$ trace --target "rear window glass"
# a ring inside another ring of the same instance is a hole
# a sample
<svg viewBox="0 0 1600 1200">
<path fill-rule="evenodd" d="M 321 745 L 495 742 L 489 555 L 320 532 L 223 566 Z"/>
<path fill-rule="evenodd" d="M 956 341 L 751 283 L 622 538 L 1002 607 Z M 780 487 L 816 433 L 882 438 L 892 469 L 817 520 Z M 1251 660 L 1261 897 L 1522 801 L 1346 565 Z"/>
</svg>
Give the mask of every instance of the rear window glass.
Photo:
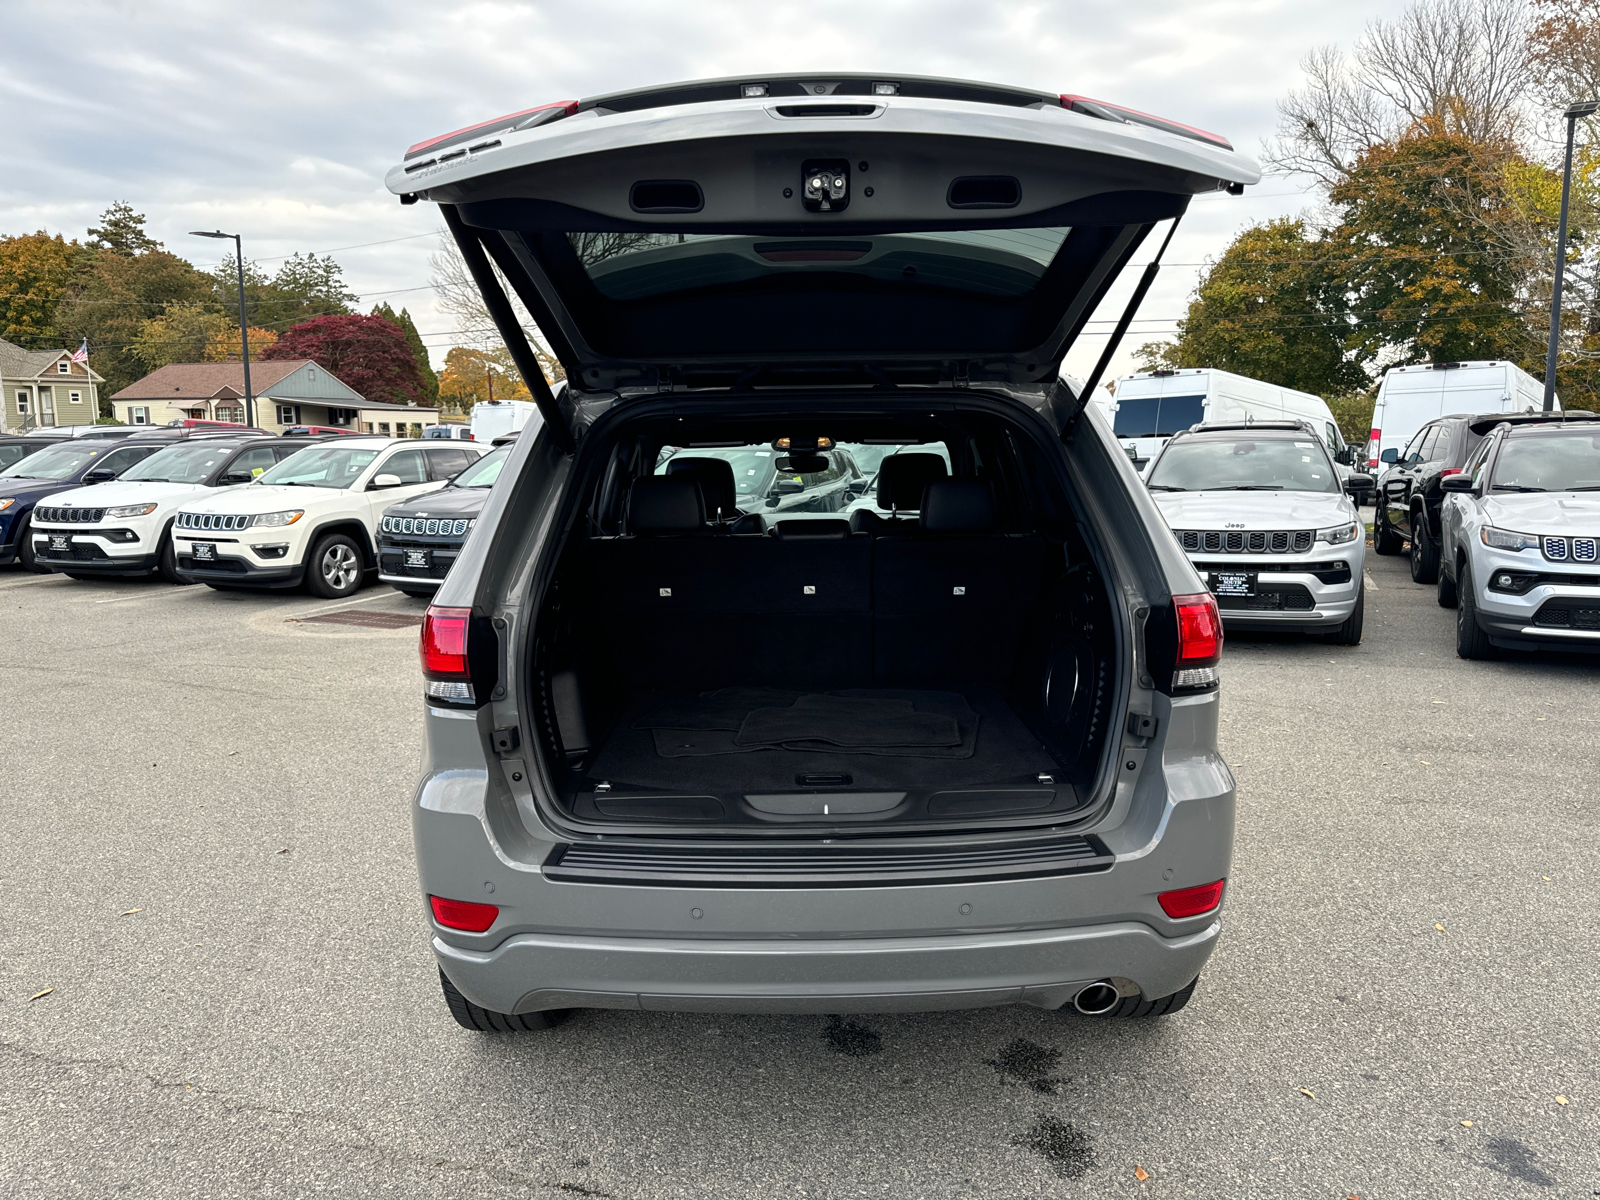
<svg viewBox="0 0 1600 1200">
<path fill-rule="evenodd" d="M 1036 288 L 1071 231 L 1065 227 L 884 234 L 862 237 L 789 239 L 738 235 L 678 233 L 568 233 L 567 240 L 596 290 L 610 300 L 634 300 L 693 290 L 772 281 L 798 281 L 808 276 L 850 276 L 880 284 L 908 285 L 999 297 L 1023 296 Z"/>
<path fill-rule="evenodd" d="M 1205 396 L 1200 395 L 1187 396 L 1135 397 L 1118 401 L 1114 422 L 1114 431 L 1117 436 L 1131 438 L 1154 437 L 1168 437 L 1203 421 Z"/>
</svg>

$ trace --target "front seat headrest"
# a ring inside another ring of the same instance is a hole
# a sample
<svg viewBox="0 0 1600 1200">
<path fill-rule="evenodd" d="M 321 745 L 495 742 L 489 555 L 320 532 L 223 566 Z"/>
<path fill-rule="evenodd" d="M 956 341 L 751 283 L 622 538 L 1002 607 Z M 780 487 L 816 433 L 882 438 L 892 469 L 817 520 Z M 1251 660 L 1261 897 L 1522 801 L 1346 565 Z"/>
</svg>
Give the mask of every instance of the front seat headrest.
<svg viewBox="0 0 1600 1200">
<path fill-rule="evenodd" d="M 943 458 L 935 453 L 919 452 L 890 455 L 881 462 L 876 482 L 876 507 L 881 510 L 916 510 L 921 506 L 924 489 L 933 481 L 945 478 L 948 473 Z"/>
<path fill-rule="evenodd" d="M 988 482 L 975 478 L 950 478 L 929 483 L 923 498 L 920 520 L 922 530 L 933 533 L 961 533 L 974 534 L 990 532 L 995 527 L 996 516 L 993 495 Z"/>
<path fill-rule="evenodd" d="M 700 490 L 692 474 L 675 477 L 669 476 L 648 476 L 635 479 L 630 488 L 628 506 L 628 524 L 631 532 L 648 534 L 689 532 L 703 529 L 705 522 Z"/>
<path fill-rule="evenodd" d="M 699 484 L 706 514 L 713 519 L 730 520 L 738 515 L 736 484 L 732 466 L 727 460 L 708 457 L 676 457 L 668 461 L 666 471 L 667 476 L 685 476 L 693 479 Z"/>
</svg>

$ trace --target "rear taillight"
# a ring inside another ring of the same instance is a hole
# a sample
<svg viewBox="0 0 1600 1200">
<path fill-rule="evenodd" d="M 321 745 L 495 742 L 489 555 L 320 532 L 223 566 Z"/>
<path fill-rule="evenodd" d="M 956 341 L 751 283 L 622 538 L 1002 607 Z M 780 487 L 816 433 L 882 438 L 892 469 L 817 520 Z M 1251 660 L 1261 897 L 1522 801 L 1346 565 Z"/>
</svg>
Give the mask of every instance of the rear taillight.
<svg viewBox="0 0 1600 1200">
<path fill-rule="evenodd" d="M 1379 459 L 1381 435 L 1381 430 L 1374 427 L 1371 431 L 1367 450 L 1368 458 L 1368 467 L 1373 468 L 1379 467 Z"/>
<path fill-rule="evenodd" d="M 1218 679 L 1216 665 L 1223 646 L 1223 630 L 1216 599 L 1210 592 L 1173 597 L 1177 626 L 1177 652 L 1172 684 L 1174 689 L 1199 688 L 1214 685 Z"/>
<path fill-rule="evenodd" d="M 466 932 L 481 933 L 489 929 L 497 918 L 499 910 L 495 905 L 449 899 L 430 895 L 429 899 L 434 918 L 441 926 Z"/>
<path fill-rule="evenodd" d="M 471 622 L 471 609 L 429 606 L 423 621 L 420 643 L 421 663 L 425 681 L 425 695 L 430 699 L 458 703 L 474 703 L 476 699 L 471 673 L 468 650 Z"/>
<path fill-rule="evenodd" d="M 1226 880 L 1219 880 L 1212 883 L 1160 893 L 1157 900 L 1168 917 L 1178 919 L 1196 916 L 1213 910 L 1220 904 Z"/>
</svg>

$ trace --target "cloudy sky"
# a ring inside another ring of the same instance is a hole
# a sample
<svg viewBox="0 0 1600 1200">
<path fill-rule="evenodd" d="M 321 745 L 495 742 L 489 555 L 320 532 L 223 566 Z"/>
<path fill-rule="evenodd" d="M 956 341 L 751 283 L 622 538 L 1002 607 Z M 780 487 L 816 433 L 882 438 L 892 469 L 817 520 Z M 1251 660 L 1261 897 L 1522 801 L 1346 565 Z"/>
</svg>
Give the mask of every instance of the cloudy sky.
<svg viewBox="0 0 1600 1200">
<path fill-rule="evenodd" d="M 46 229 L 79 238 L 109 202 L 123 199 L 149 216 L 149 231 L 173 250 L 209 268 L 216 245 L 186 236 L 188 230 L 219 227 L 246 235 L 246 253 L 270 270 L 293 250 L 333 252 L 365 309 L 382 299 L 411 310 L 437 363 L 453 342 L 451 320 L 435 310 L 428 284 L 439 219 L 427 204 L 404 208 L 382 188 L 382 176 L 408 145 L 430 135 L 538 103 L 703 76 L 852 70 L 965 77 L 1099 97 L 1220 132 L 1252 154 L 1275 126 L 1275 101 L 1299 81 L 1298 60 L 1324 42 L 1349 45 L 1373 18 L 1395 16 L 1401 5 L 1368 0 L 1326 5 L 1300 0 L 1107 0 L 1103 2 L 928 0 L 809 0 L 776 5 L 727 0 L 448 3 L 437 0 L 223 3 L 206 0 L 0 0 L 10 70 L 0 75 L 5 137 L 0 146 L 0 235 Z M 1305 208 L 1313 201 L 1303 181 L 1271 177 L 1242 197 L 1203 197 L 1193 204 L 1114 371 L 1128 367 L 1127 347 L 1173 329 L 1201 267 L 1245 224 Z M 1067 368 L 1084 375 L 1100 352 L 1100 337 L 1088 337 L 1069 356 Z M 1119 313 L 1124 294 L 1111 296 L 1099 316 Z"/>
</svg>

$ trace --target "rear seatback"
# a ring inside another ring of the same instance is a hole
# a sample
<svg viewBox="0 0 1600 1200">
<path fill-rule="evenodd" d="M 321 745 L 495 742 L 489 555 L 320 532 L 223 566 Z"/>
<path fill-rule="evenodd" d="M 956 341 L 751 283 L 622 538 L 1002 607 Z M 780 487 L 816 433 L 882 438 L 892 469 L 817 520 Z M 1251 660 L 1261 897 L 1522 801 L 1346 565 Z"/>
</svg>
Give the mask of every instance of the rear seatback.
<svg viewBox="0 0 1600 1200">
<path fill-rule="evenodd" d="M 998 534 L 994 499 L 988 484 L 976 478 L 952 478 L 928 483 L 915 533 L 881 537 L 875 541 L 873 562 L 874 634 L 874 681 L 883 684 L 996 684 L 1009 679 L 1021 637 L 1042 596 L 1047 543 L 1038 538 Z"/>
</svg>

